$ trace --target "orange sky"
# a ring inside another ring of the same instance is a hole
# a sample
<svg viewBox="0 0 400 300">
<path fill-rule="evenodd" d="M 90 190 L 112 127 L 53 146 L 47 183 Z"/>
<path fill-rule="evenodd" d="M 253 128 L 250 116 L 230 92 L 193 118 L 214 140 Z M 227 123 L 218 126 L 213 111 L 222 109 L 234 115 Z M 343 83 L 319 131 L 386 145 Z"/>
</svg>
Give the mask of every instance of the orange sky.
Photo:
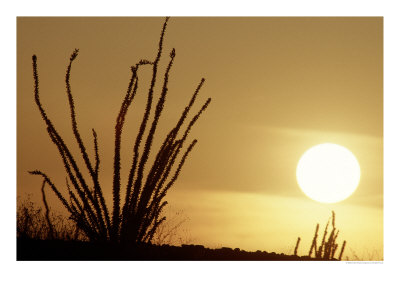
<svg viewBox="0 0 400 300">
<path fill-rule="evenodd" d="M 210 246 L 240 247 L 247 250 L 292 251 L 298 235 L 304 238 L 299 250 L 307 252 L 316 222 L 325 223 L 332 209 L 336 210 L 339 233 L 359 255 L 374 251 L 383 252 L 383 18 L 281 18 L 171 18 L 167 29 L 162 67 L 166 65 L 168 52 L 175 46 L 177 54 L 171 76 L 167 101 L 159 137 L 164 133 L 189 100 L 200 79 L 205 76 L 206 82 L 199 96 L 199 106 L 210 96 L 213 101 L 190 134 L 199 140 L 180 177 L 167 198 L 172 210 L 182 210 L 190 220 L 185 223 L 193 242 Z M 163 18 L 17 18 L 17 196 L 32 193 L 39 202 L 41 180 L 28 174 L 28 170 L 41 169 L 50 175 L 61 187 L 64 183 L 63 167 L 55 146 L 51 143 L 34 102 L 31 56 L 36 53 L 38 60 L 42 103 L 58 129 L 74 147 L 64 80 L 67 63 L 74 48 L 80 48 L 80 53 L 73 67 L 71 81 L 81 133 L 88 144 L 91 139 L 91 127 L 98 131 L 102 159 L 101 178 L 111 202 L 113 138 L 114 122 L 126 90 L 130 73 L 129 67 L 142 58 L 154 59 Z M 350 198 L 340 203 L 328 205 L 315 202 L 306 198 L 297 185 L 295 171 L 300 156 L 313 145 L 327 142 L 338 143 L 350 149 L 359 160 L 362 175 L 359 187 Z M 130 111 L 123 138 L 124 159 L 128 163 L 132 147 L 136 124 L 146 100 L 140 96 Z M 141 74 L 149 80 L 150 69 Z M 53 207 L 59 207 L 54 200 Z"/>
</svg>

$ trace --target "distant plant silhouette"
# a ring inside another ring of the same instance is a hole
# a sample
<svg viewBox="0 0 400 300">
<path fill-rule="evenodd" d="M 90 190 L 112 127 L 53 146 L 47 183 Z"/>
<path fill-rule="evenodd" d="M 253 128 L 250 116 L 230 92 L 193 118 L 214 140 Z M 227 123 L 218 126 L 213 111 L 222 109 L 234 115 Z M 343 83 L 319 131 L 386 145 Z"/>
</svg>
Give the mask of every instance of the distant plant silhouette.
<svg viewBox="0 0 400 300">
<path fill-rule="evenodd" d="M 335 226 L 335 213 L 336 212 L 332 211 L 332 217 L 328 221 L 326 225 L 320 245 L 318 246 L 318 241 L 319 224 L 317 223 L 314 235 L 308 255 L 310 258 L 314 253 L 314 258 L 327 260 L 334 259 L 338 249 L 338 243 L 336 243 L 337 238 L 339 233 Z M 346 245 L 346 241 L 343 241 L 342 247 L 338 257 L 338 261 L 342 259 L 343 253 Z M 296 244 L 294 255 L 297 255 L 297 251 L 300 241 L 300 237 L 299 237 Z M 328 228 L 331 221 L 332 229 L 328 235 Z"/>
<path fill-rule="evenodd" d="M 190 219 L 184 215 L 182 211 L 178 211 L 174 213 L 170 212 L 166 213 L 167 219 L 158 227 L 153 239 L 152 243 L 156 245 L 172 245 L 179 246 L 183 244 L 189 244 L 193 242 L 193 240 L 188 230 L 184 228 L 184 223 Z"/>
<path fill-rule="evenodd" d="M 17 212 L 17 237 L 20 238 L 43 239 L 57 239 L 66 241 L 75 240 L 85 240 L 85 236 L 76 225 L 75 223 L 60 214 L 45 212 L 31 201 L 29 194 L 26 199 L 21 199 L 18 201 Z M 48 225 L 50 221 L 51 226 Z"/>
<path fill-rule="evenodd" d="M 294 255 L 297 255 L 298 248 L 300 243 L 301 239 L 302 238 L 298 237 L 294 251 Z"/>
<path fill-rule="evenodd" d="M 161 33 L 156 58 L 152 61 L 143 59 L 130 68 L 132 72 L 127 91 L 115 123 L 114 159 L 113 168 L 113 206 L 111 212 L 107 205 L 99 179 L 100 161 L 97 132 L 92 128 L 94 153 L 94 158 L 90 159 L 79 131 L 76 116 L 75 107 L 70 85 L 71 67 L 78 54 L 78 48 L 71 55 L 65 79 L 73 133 L 80 150 L 80 154 L 84 162 L 84 166 L 79 166 L 75 157 L 58 132 L 42 106 L 39 95 L 39 80 L 36 54 L 32 58 L 33 64 L 34 90 L 35 102 L 47 127 L 48 134 L 57 148 L 64 165 L 67 176 L 66 184 L 68 191 L 67 197 L 62 194 L 47 174 L 39 170 L 34 170 L 29 173 L 43 177 L 42 191 L 47 183 L 70 214 L 71 218 L 84 233 L 90 241 L 105 241 L 137 243 L 151 242 L 157 229 L 166 220 L 161 211 L 168 204 L 164 199 L 167 193 L 176 181 L 189 154 L 197 142 L 195 138 L 180 156 L 191 129 L 201 115 L 209 105 L 211 98 L 207 100 L 198 112 L 183 126 L 205 80 L 201 79 L 189 103 L 183 111 L 175 126 L 167 134 L 146 175 L 144 171 L 148 161 L 158 123 L 165 104 L 168 88 L 169 73 L 173 64 L 175 56 L 175 48 L 170 53 L 170 59 L 164 74 L 161 93 L 155 107 L 153 120 L 149 121 L 154 99 L 154 92 L 168 19 L 166 17 Z M 152 66 L 152 79 L 149 87 L 146 106 L 133 149 L 132 162 L 126 184 L 124 198 L 121 194 L 121 150 L 122 132 L 128 110 L 135 98 L 139 82 L 138 69 L 147 65 Z M 86 179 L 83 173 L 85 168 L 89 175 Z M 182 128 L 184 133 L 177 137 Z"/>
</svg>

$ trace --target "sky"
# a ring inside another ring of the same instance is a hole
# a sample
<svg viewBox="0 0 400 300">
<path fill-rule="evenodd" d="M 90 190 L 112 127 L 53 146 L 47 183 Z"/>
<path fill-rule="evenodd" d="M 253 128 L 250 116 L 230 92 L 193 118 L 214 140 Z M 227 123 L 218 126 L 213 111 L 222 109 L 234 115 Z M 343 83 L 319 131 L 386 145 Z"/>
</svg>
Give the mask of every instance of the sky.
<svg viewBox="0 0 400 300">
<path fill-rule="evenodd" d="M 210 96 L 212 102 L 191 133 L 191 137 L 199 140 L 176 184 L 168 195 L 169 213 L 180 210 L 188 218 L 183 227 L 189 232 L 188 242 L 214 247 L 224 246 L 249 250 L 262 250 L 288 253 L 293 251 L 298 235 L 302 237 L 299 251 L 304 254 L 308 251 L 316 223 L 325 224 L 333 209 L 336 213 L 336 224 L 340 231 L 339 238 L 347 241 L 349 256 L 354 252 L 366 258 L 371 252 L 383 256 L 383 17 L 332 18 L 262 18 L 175 18 L 169 20 L 161 63 L 162 69 L 167 64 L 169 50 L 176 48 L 176 56 L 170 79 L 167 101 L 158 136 L 162 137 L 188 102 L 200 79 L 204 77 L 206 81 L 199 95 L 198 108 Z M 91 143 L 91 127 L 98 132 L 102 161 L 100 177 L 111 205 L 113 141 L 114 122 L 129 81 L 130 67 L 142 58 L 154 59 L 163 19 L 159 18 L 17 18 L 17 195 L 23 198 L 29 193 L 39 203 L 41 180 L 28 174 L 28 170 L 41 169 L 62 187 L 65 180 L 62 163 L 49 138 L 34 102 L 31 55 L 38 55 L 41 100 L 50 117 L 72 148 L 77 149 L 73 141 L 64 79 L 69 57 L 76 47 L 81 50 L 73 66 L 71 83 L 77 112 L 77 120 L 84 140 Z M 302 193 L 296 182 L 296 165 L 302 154 L 313 145 L 327 142 L 338 143 L 352 151 L 360 163 L 362 180 L 353 195 L 342 202 L 328 205 L 311 200 Z M 123 160 L 128 164 L 137 124 L 145 102 L 143 89 L 130 112 L 123 137 Z M 49 193 L 53 209 L 62 208 Z M 149 81 L 150 70 L 143 70 L 144 81 Z"/>
</svg>

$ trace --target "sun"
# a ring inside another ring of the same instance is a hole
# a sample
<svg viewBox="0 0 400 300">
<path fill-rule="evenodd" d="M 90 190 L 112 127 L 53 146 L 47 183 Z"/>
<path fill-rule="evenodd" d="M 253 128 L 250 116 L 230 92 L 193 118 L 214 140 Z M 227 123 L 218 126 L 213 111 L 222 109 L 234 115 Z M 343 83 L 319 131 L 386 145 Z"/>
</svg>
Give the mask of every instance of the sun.
<svg viewBox="0 0 400 300">
<path fill-rule="evenodd" d="M 328 143 L 323 143 L 315 146 L 306 151 L 299 160 L 296 173 L 298 183 L 302 191 L 310 198 L 316 201 L 327 203 L 334 203 L 347 199 L 356 189 L 360 180 L 360 167 L 358 161 L 351 151 L 344 147 L 336 144 Z"/>
</svg>

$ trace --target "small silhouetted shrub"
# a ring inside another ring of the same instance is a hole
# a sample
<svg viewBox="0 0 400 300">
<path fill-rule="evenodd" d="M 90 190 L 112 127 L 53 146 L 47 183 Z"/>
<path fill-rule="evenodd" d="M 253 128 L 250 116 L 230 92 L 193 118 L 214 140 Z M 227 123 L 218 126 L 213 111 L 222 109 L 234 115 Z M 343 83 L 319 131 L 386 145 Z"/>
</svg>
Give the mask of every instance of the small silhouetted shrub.
<svg viewBox="0 0 400 300">
<path fill-rule="evenodd" d="M 319 224 L 317 224 L 314 235 L 308 255 L 310 257 L 314 256 L 315 258 L 320 259 L 327 260 L 331 260 L 335 258 L 335 254 L 337 254 L 339 245 L 337 242 L 337 238 L 340 231 L 335 227 L 335 214 L 332 210 L 332 217 L 328 221 L 325 228 L 320 244 L 318 246 L 318 240 Z M 341 260 L 343 255 L 346 244 L 346 241 L 343 241 L 337 260 Z M 299 237 L 296 244 L 294 255 L 297 255 L 297 251 L 299 246 L 300 241 L 300 237 Z M 332 228 L 330 232 L 328 233 L 329 224 L 331 224 Z"/>
<path fill-rule="evenodd" d="M 46 214 L 44 210 L 33 203 L 30 198 L 30 194 L 24 199 L 19 199 L 17 207 L 17 238 L 42 239 L 40 240 L 49 239 L 55 239 L 67 241 L 74 240 L 86 240 L 85 236 L 76 225 L 76 223 L 59 214 L 53 212 Z M 48 225 L 50 221 L 51 227 Z"/>
</svg>

